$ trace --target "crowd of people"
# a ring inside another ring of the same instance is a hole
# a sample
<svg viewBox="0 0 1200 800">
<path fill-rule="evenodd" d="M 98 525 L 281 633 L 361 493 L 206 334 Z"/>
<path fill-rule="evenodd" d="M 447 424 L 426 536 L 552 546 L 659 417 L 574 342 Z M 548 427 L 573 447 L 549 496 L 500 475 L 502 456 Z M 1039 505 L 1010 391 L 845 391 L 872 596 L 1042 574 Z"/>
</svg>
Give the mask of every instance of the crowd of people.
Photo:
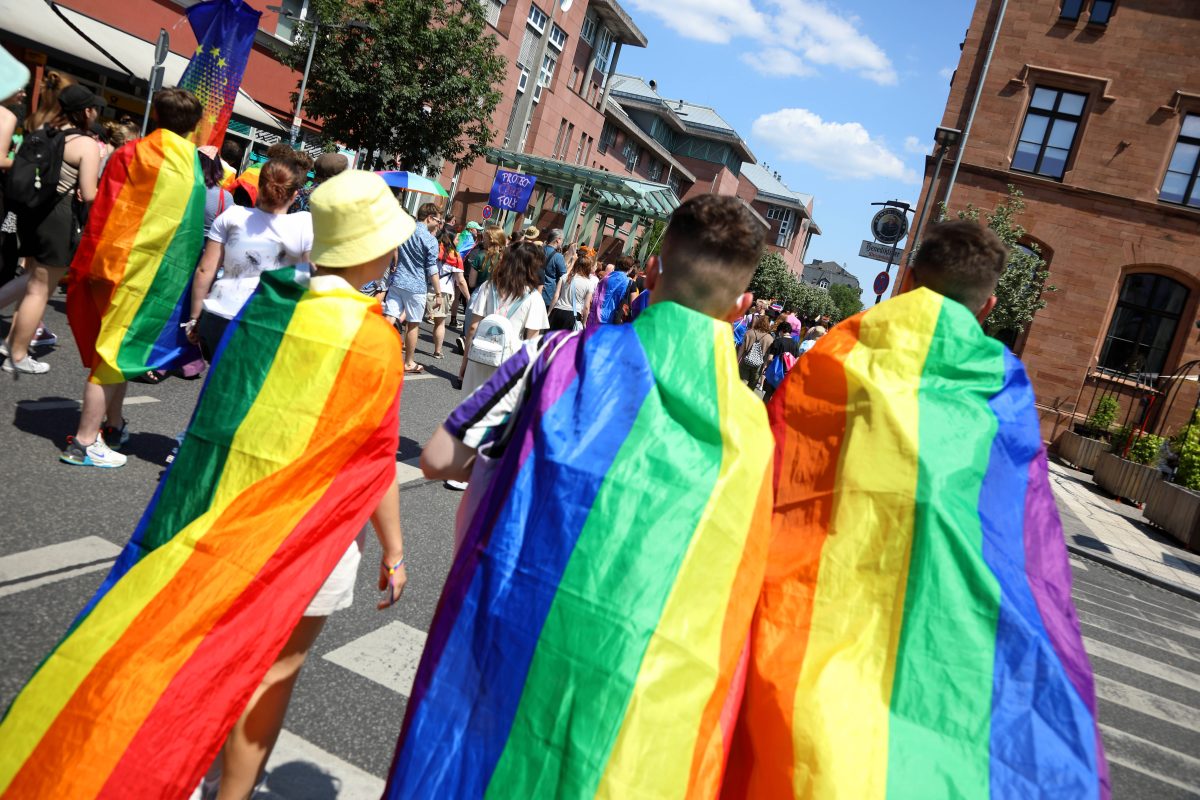
<svg viewBox="0 0 1200 800">
<path fill-rule="evenodd" d="M 643 265 L 627 254 L 608 264 L 558 231 L 457 223 L 444 208 L 425 202 L 411 219 L 378 176 L 350 169 L 343 156 L 312 157 L 277 144 L 259 170 L 238 174 L 242 156 L 231 146 L 195 149 L 186 138 L 200 119 L 200 104 L 183 89 L 162 89 L 153 100 L 156 132 L 109 152 L 93 130 L 101 99 L 50 71 L 20 148 L 2 164 L 17 185 L 36 149 L 49 151 L 54 190 L 17 199 L 16 240 L 24 271 L 0 290 L 0 304 L 20 303 L 5 345 L 5 372 L 42 375 L 51 365 L 30 355 L 48 298 L 69 268 L 68 317 L 89 371 L 79 428 L 60 458 L 78 466 L 120 467 L 127 433 L 122 407 L 126 380 L 154 380 L 197 361 L 209 364 L 208 388 L 147 518 L 162 528 L 153 543 L 136 538 L 99 593 L 113 598 L 135 562 L 142 575 L 203 549 L 207 565 L 233 558 L 253 580 L 242 599 L 223 606 L 201 571 L 170 580 L 171 600 L 241 636 L 237 648 L 197 648 L 205 634 L 167 625 L 141 632 L 165 652 L 204 652 L 207 673 L 233 685 L 221 710 L 156 705 L 188 726 L 168 760 L 199 797 L 248 798 L 280 731 L 292 686 L 326 616 L 350 604 L 368 519 L 382 545 L 380 609 L 396 603 L 408 582 L 395 476 L 400 384 L 427 367 L 416 361 L 421 323 L 433 324 L 433 359 L 443 358 L 449 336 L 463 355 L 457 385 L 464 399 L 423 450 L 423 473 L 466 492 L 454 532 L 458 548 L 412 694 L 387 796 L 510 796 L 622 794 L 621 768 L 646 783 L 678 781 L 658 796 L 717 796 L 726 765 L 751 797 L 792 768 L 793 748 L 761 743 L 738 717 L 738 704 L 778 710 L 780 726 L 800 725 L 780 687 L 797 685 L 799 663 L 773 664 L 767 652 L 808 636 L 804 623 L 764 630 L 760 615 L 817 595 L 812 557 L 770 561 L 777 546 L 798 531 L 772 527 L 772 498 L 803 475 L 836 475 L 837 452 L 788 450 L 787 436 L 822 436 L 823 418 L 786 415 L 806 392 L 831 391 L 842 350 L 821 350 L 832 320 L 806 318 L 746 291 L 764 246 L 761 225 L 736 199 L 707 194 L 682 204 L 669 221 L 659 254 Z M 951 332 L 992 353 L 976 322 L 989 312 L 1006 253 L 995 236 L 971 222 L 931 227 L 912 271 L 923 303 L 950 305 Z M 239 525 L 265 508 L 213 519 L 213 543 L 154 505 L 171 501 L 206 512 L 223 474 L 254 475 L 303 455 L 294 472 L 262 473 L 275 505 L 296 512 L 260 536 L 277 536 L 287 579 L 272 584 L 264 565 L 220 548 L 221 524 Z M 150 150 L 181 154 L 181 201 L 153 209 L 170 231 L 145 245 L 153 265 L 113 238 L 119 214 L 145 211 L 116 188 L 143 180 L 139 159 Z M 104 683 L 70 697 L 76 751 L 122 745 L 97 731 L 107 714 L 127 714 L 117 684 L 138 685 L 141 658 L 112 665 Z M 1092 725 L 1045 720 L 1063 745 L 1037 775 L 1082 777 L 1057 796 L 1086 796 L 1103 771 Z M 320 411 L 320 446 L 309 454 L 300 423 L 261 428 L 253 448 L 234 446 L 235 418 L 277 388 L 285 383 L 287 408 Z M 125 613 L 112 602 L 90 605 L 1 722 L 29 737 L 26 719 L 45 710 L 25 695 L 52 690 L 72 639 Z M 104 779 L 70 770 L 22 739 L 26 779 L 45 796 L 83 796 L 68 782 Z M 798 758 L 795 770 L 826 780 L 820 761 L 853 758 L 831 745 Z M 846 666 L 844 690 L 868 698 L 889 692 Z M 887 356 L 889 328 L 864 325 L 858 345 Z M 895 498 L 893 489 L 851 474 L 848 495 Z M 993 737 L 984 715 L 946 735 L 967 739 Z M 1079 639 L 1067 603 L 1038 613 L 1059 615 L 1060 639 Z M 137 282 L 150 293 L 135 313 L 113 299 Z M 840 492 L 832 477 L 801 495 L 814 504 Z M 870 412 L 872 371 L 846 414 Z M 0 116 L 0 153 L 9 154 L 12 131 Z M 336 463 L 336 475 L 320 485 L 311 473 Z M 777 426 L 749 389 L 761 389 Z M 876 578 L 895 563 L 866 564 Z M 1045 561 L 1065 560 L 1060 540 Z M 881 605 L 873 620 L 899 613 Z M 957 397 L 952 380 L 936 389 Z M 871 425 L 845 429 L 869 437 Z"/>
</svg>

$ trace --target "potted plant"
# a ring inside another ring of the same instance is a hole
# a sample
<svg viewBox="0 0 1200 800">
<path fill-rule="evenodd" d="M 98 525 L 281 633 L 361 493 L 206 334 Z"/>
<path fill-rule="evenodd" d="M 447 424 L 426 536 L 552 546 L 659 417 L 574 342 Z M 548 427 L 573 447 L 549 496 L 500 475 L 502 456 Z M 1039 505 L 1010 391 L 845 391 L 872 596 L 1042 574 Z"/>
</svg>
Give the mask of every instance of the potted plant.
<svg viewBox="0 0 1200 800">
<path fill-rule="evenodd" d="M 1173 482 L 1163 481 L 1152 484 L 1147 497 L 1144 515 L 1148 521 L 1162 529 L 1193 551 L 1200 551 L 1200 412 L 1197 412 L 1177 443 L 1178 463 Z"/>
<path fill-rule="evenodd" d="M 1164 438 L 1153 434 L 1133 434 L 1134 438 L 1128 448 L 1127 455 L 1122 456 L 1123 449 L 1102 455 L 1097 461 L 1094 477 L 1096 483 L 1110 493 L 1137 505 L 1144 503 L 1153 484 L 1161 481 L 1162 474 L 1159 469 Z"/>
<path fill-rule="evenodd" d="M 1092 413 L 1082 425 L 1078 425 L 1075 430 L 1064 432 L 1059 440 L 1059 456 L 1065 461 L 1081 471 L 1090 472 L 1096 468 L 1098 458 L 1109 450 L 1108 438 L 1110 429 L 1114 422 L 1119 411 L 1118 399 L 1110 394 L 1099 399 Z"/>
</svg>

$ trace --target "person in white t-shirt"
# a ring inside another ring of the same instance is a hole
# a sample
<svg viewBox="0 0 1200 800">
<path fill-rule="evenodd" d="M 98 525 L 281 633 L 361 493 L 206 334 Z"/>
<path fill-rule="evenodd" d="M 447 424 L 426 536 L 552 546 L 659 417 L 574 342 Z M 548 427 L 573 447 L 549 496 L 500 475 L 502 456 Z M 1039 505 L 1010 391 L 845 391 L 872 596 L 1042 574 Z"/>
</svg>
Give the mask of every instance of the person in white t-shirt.
<svg viewBox="0 0 1200 800">
<path fill-rule="evenodd" d="M 549 328 L 547 309 L 541 294 L 543 280 L 541 271 L 546 259 L 542 247 L 531 243 L 521 243 L 508 249 L 501 262 L 492 269 L 489 280 L 478 287 L 471 299 L 469 307 L 472 321 L 465 337 L 467 346 L 460 373 L 461 389 L 468 394 L 483 384 L 499 368 L 471 360 L 471 343 L 480 322 L 491 313 L 504 314 L 524 338 L 532 338 Z"/>
<path fill-rule="evenodd" d="M 309 212 L 286 213 L 306 180 L 298 164 L 288 159 L 269 160 L 261 169 L 257 207 L 231 206 L 215 219 L 209 232 L 207 245 L 193 280 L 191 319 L 188 325 L 188 339 L 200 346 L 205 359 L 211 361 L 229 321 L 233 319 L 256 289 L 262 272 L 293 266 L 303 266 L 306 270 L 313 239 L 312 219 Z"/>
</svg>

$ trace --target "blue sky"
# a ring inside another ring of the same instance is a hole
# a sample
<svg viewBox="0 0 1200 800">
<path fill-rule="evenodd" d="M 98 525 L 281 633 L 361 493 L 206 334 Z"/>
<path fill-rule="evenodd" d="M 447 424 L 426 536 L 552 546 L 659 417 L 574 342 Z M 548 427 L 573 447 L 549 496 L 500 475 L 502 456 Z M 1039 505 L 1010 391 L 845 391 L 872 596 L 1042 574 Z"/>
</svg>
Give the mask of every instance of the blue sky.
<svg viewBox="0 0 1200 800">
<path fill-rule="evenodd" d="M 861 240 L 870 238 L 871 202 L 898 199 L 916 206 L 924 153 L 932 149 L 932 136 L 944 110 L 951 72 L 958 66 L 959 48 L 975 4 L 972 0 L 922 0 L 918 3 L 884 3 L 877 0 L 623 0 L 623 4 L 649 39 L 649 48 L 624 48 L 617 71 L 656 80 L 660 94 L 714 107 L 747 141 L 758 160 L 780 173 L 789 188 L 815 195 L 814 215 L 824 234 L 814 238 L 807 257 L 844 263 L 860 278 L 867 303 L 872 280 L 885 264 L 857 257 Z"/>
</svg>

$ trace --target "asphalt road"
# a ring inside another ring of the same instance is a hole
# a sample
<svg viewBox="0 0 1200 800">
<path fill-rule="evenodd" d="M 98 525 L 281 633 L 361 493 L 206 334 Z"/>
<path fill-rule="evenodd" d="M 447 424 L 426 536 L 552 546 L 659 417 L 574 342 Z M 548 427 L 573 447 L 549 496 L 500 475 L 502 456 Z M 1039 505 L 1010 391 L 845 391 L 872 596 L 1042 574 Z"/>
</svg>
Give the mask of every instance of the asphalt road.
<svg viewBox="0 0 1200 800">
<path fill-rule="evenodd" d="M 48 325 L 63 337 L 59 348 L 38 354 L 53 366 L 49 375 L 19 377 L 0 373 L 0 503 L 4 520 L 0 530 L 0 707 L 6 707 L 100 582 L 119 547 L 127 540 L 153 491 L 175 437 L 187 423 L 201 384 L 172 378 L 157 386 L 130 385 L 128 465 L 120 470 L 83 469 L 62 464 L 56 459 L 67 435 L 74 432 L 85 375 L 66 327 L 60 295 L 47 315 Z M 447 346 L 447 359 L 435 362 L 427 333 L 417 355 L 430 371 L 427 376 L 406 381 L 402 403 L 400 461 L 401 508 L 410 580 L 404 600 L 386 612 L 375 611 L 374 569 L 360 570 L 355 606 L 330 618 L 301 676 L 268 777 L 266 798 L 377 798 L 405 711 L 405 700 L 451 557 L 453 515 L 460 495 L 423 479 L 413 465 L 421 445 L 452 409 L 460 394 L 449 385 L 459 361 Z M 1200 605 L 1094 563 L 1074 560 L 1075 594 L 1097 679 L 1101 717 L 1116 798 L 1200 797 Z M 371 537 L 363 564 L 372 566 L 379 558 L 378 544 Z"/>
</svg>

